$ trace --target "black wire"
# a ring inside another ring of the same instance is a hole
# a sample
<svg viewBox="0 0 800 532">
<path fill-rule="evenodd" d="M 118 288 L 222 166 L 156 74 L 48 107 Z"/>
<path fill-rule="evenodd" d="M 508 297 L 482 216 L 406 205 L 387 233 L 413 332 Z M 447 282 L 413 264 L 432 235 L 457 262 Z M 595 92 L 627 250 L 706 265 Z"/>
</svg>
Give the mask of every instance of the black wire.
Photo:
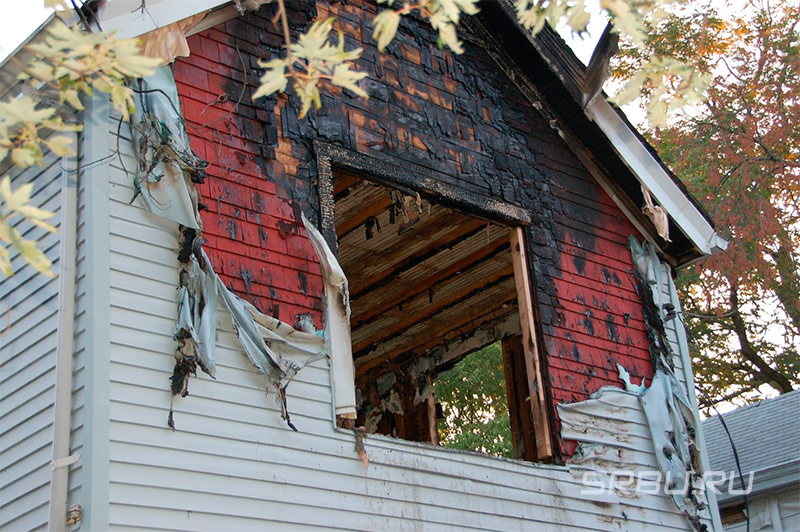
<svg viewBox="0 0 800 532">
<path fill-rule="evenodd" d="M 709 406 L 714 409 L 724 430 L 728 437 L 740 479 L 743 493 L 746 521 L 746 532 L 750 532 L 749 498 L 744 485 L 744 479 L 738 454 L 731 434 L 726 424 L 722 415 L 714 404 L 709 403 Z M 696 390 L 702 395 L 704 396 L 707 401 L 711 400 L 699 386 L 695 385 Z"/>
</svg>

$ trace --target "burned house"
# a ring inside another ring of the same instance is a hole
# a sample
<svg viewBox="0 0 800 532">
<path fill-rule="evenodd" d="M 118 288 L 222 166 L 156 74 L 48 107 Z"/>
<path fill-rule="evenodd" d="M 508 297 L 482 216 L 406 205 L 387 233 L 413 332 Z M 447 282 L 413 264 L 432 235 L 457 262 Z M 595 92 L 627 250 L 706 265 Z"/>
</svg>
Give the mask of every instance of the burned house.
<svg viewBox="0 0 800 532">
<path fill-rule="evenodd" d="M 98 13 L 103 28 L 174 43 L 175 61 L 150 78 L 133 82 L 139 97 L 132 125 L 122 123 L 101 96 L 86 103 L 77 160 L 46 155 L 47 166 L 15 174 L 14 185 L 33 181 L 37 205 L 58 212 L 60 234 L 41 237 L 61 276 L 53 281 L 34 274 L 17 258 L 18 274 L 0 281 L 11 324 L 0 342 L 2 444 L 0 526 L 4 529 L 131 529 L 562 530 L 714 530 L 714 493 L 634 490 L 641 471 L 699 478 L 707 464 L 684 332 L 672 272 L 725 246 L 708 217 L 623 115 L 590 87 L 584 69 L 556 33 L 546 29 L 534 37 L 519 27 L 507 2 L 487 3 L 460 28 L 464 54 L 441 50 L 429 26 L 408 17 L 385 53 L 377 52 L 370 25 L 377 5 L 361 0 L 288 2 L 290 30 L 301 32 L 317 19 L 333 15 L 349 46 L 365 48 L 359 63 L 368 100 L 335 88 L 323 95 L 321 109 L 300 120 L 296 99 L 282 95 L 252 101 L 261 59 L 280 56 L 284 39 L 273 23 L 275 4 L 242 14 L 239 3 L 153 1 L 137 12 L 135 2 L 115 0 Z M 436 379 L 472 352 L 500 342 L 514 455 L 509 459 L 438 446 Z M 3 91 L 13 96 L 18 61 L 2 64 Z M 586 472 L 601 485 L 611 478 L 611 489 L 587 491 Z M 612 485 L 618 471 L 632 472 L 628 488 Z M 31 39 L 43 38 L 49 21 Z"/>
</svg>

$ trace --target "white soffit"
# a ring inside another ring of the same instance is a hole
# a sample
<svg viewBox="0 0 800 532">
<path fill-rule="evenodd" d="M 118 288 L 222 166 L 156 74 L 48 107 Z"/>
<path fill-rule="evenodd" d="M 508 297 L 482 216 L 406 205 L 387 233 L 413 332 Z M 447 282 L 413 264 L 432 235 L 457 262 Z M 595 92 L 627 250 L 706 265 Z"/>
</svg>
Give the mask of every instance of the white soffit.
<svg viewBox="0 0 800 532">
<path fill-rule="evenodd" d="M 148 0 L 144 2 L 140 0 L 110 0 L 101 9 L 99 13 L 100 24 L 103 30 L 117 30 L 120 38 L 129 38 L 138 36 L 158 28 L 163 27 L 198 13 L 210 10 L 228 3 L 230 0 Z"/>
<path fill-rule="evenodd" d="M 642 143 L 625 122 L 605 99 L 597 98 L 586 107 L 587 114 L 601 129 L 640 182 L 645 186 L 683 232 L 703 254 L 710 254 L 724 250 L 729 243 L 717 234 L 709 222 Z"/>
</svg>

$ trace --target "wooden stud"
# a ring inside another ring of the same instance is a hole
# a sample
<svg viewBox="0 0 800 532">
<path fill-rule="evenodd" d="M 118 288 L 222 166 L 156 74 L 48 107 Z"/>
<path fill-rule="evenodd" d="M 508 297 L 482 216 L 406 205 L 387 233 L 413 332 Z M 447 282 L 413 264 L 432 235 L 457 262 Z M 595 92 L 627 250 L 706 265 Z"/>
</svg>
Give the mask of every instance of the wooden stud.
<svg viewBox="0 0 800 532">
<path fill-rule="evenodd" d="M 549 417 L 546 410 L 547 406 L 536 335 L 535 321 L 525 242 L 525 230 L 521 227 L 516 227 L 511 229 L 510 239 L 522 334 L 522 341 L 525 357 L 531 411 L 533 420 L 536 443 L 537 459 L 541 460 L 550 459 L 553 455 Z"/>
<path fill-rule="evenodd" d="M 438 426 L 436 412 L 436 403 L 435 394 L 431 393 L 426 402 L 427 410 L 427 416 L 429 435 L 429 442 L 435 445 L 439 445 Z M 427 377 L 429 386 L 433 387 L 433 380 L 430 375 Z"/>
<path fill-rule="evenodd" d="M 531 410 L 528 405 L 527 397 L 529 397 L 525 356 L 521 336 L 514 336 L 502 340 L 502 349 L 504 364 L 506 391 L 513 445 L 515 458 L 533 461 L 537 458 L 536 440 Z"/>
</svg>

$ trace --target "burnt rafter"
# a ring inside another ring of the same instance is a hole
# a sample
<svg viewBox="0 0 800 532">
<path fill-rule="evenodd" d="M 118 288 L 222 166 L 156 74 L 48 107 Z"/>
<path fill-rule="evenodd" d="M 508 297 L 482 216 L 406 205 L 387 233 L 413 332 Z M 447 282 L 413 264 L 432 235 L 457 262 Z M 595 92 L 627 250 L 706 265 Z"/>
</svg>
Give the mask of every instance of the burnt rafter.
<svg viewBox="0 0 800 532">
<path fill-rule="evenodd" d="M 363 357 L 355 360 L 358 375 L 368 377 L 370 371 L 399 356 L 405 354 L 423 355 L 436 347 L 447 343 L 460 336 L 466 336 L 476 329 L 493 322 L 498 322 L 510 314 L 516 312 L 516 293 L 510 293 L 505 297 L 499 298 L 491 308 L 483 308 L 484 312 L 468 313 L 456 320 L 437 328 L 438 335 L 436 338 L 413 336 L 403 343 L 379 356 L 368 358 Z"/>
<path fill-rule="evenodd" d="M 445 248 L 449 248 L 483 230 L 487 222 L 476 219 L 470 219 L 464 224 L 432 241 L 421 249 L 404 257 L 385 269 L 357 283 L 353 279 L 351 287 L 351 302 L 379 286 L 394 279 L 403 272 L 423 262 L 429 258 L 439 253 Z"/>
<path fill-rule="evenodd" d="M 341 238 L 348 233 L 354 230 L 366 222 L 370 218 L 375 217 L 382 213 L 392 205 L 392 200 L 389 194 L 384 194 L 358 212 L 346 219 L 336 225 L 336 229 L 337 237 Z"/>
<path fill-rule="evenodd" d="M 513 267 L 507 267 L 497 271 L 473 284 L 469 285 L 426 307 L 424 311 L 408 317 L 380 330 L 374 335 L 353 346 L 354 357 L 358 358 L 358 355 L 375 344 L 385 341 L 403 332 L 415 324 L 425 321 L 443 310 L 467 300 L 473 296 L 496 285 L 500 284 L 514 275 Z"/>
<path fill-rule="evenodd" d="M 485 259 L 492 257 L 498 253 L 508 249 L 508 238 L 499 238 L 476 250 L 476 251 L 427 277 L 422 281 L 411 286 L 398 287 L 391 295 L 396 297 L 388 297 L 381 303 L 372 306 L 362 313 L 354 314 L 352 320 L 352 325 L 354 329 L 385 313 L 392 308 L 402 305 L 417 296 L 426 293 L 437 285 L 462 272 L 466 272 Z"/>
<path fill-rule="evenodd" d="M 344 175 L 337 178 L 333 184 L 333 196 L 337 200 L 347 195 L 345 193 L 351 188 L 360 183 L 361 181 L 358 177 L 350 175 Z"/>
<path fill-rule="evenodd" d="M 508 314 L 517 312 L 517 302 L 516 293 L 508 292 L 502 297 L 497 298 L 491 306 L 484 308 L 485 312 L 473 312 L 465 313 L 462 318 L 454 321 L 448 326 L 439 327 L 440 337 L 434 338 L 426 337 L 411 345 L 409 351 L 423 354 L 440 345 L 449 341 L 458 336 L 468 336 L 476 329 L 491 322 L 497 322 L 505 318 Z"/>
</svg>

